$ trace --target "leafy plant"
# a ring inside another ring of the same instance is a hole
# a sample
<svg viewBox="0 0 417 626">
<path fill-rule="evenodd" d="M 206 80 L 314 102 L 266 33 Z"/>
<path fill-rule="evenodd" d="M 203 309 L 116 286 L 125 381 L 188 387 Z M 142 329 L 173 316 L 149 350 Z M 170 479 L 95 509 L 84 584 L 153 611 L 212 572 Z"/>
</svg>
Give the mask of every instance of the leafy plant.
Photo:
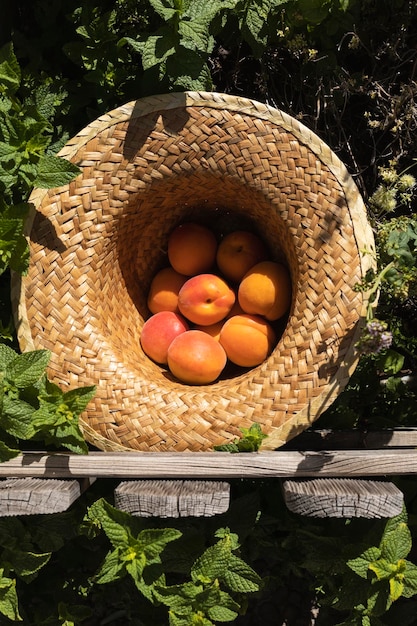
<svg viewBox="0 0 417 626">
<path fill-rule="evenodd" d="M 238 615 L 241 607 L 238 601 L 232 597 L 231 593 L 243 595 L 260 590 L 261 579 L 251 567 L 235 554 L 239 547 L 238 537 L 227 529 L 219 529 L 215 534 L 218 542 L 208 548 L 193 563 L 190 574 L 192 580 L 171 585 L 166 585 L 166 575 L 163 568 L 162 554 L 167 544 L 180 538 L 183 534 L 178 530 L 171 528 L 143 528 L 143 522 L 114 508 L 106 500 L 102 499 L 95 502 L 90 508 L 87 514 L 86 522 L 104 531 L 111 543 L 113 548 L 106 556 L 94 579 L 96 584 L 108 584 L 127 575 L 131 577 L 138 591 L 152 603 L 161 603 L 168 608 L 170 626 L 187 626 L 191 624 L 209 626 L 216 622 L 224 622 L 233 621 Z"/>
<path fill-rule="evenodd" d="M 0 275 L 8 267 L 18 272 L 23 272 L 27 269 L 28 257 L 27 245 L 23 233 L 24 222 L 29 210 L 27 199 L 28 194 L 33 185 L 46 188 L 61 185 L 70 181 L 80 170 L 70 162 L 50 154 L 47 150 L 52 142 L 53 129 L 50 123 L 35 106 L 22 102 L 16 95 L 21 83 L 21 70 L 11 44 L 7 44 L 0 49 Z"/>
<path fill-rule="evenodd" d="M 87 446 L 78 425 L 78 418 L 95 393 L 95 387 L 85 387 L 64 392 L 56 385 L 48 380 L 45 372 L 51 355 L 46 349 L 18 354 L 10 347 L 0 343 L 0 427 L 2 434 L 0 445 L 0 461 L 5 461 L 19 454 L 18 440 L 40 440 L 49 445 L 63 446 L 76 453 L 87 453 Z"/>
<path fill-rule="evenodd" d="M 234 453 L 243 452 L 254 452 L 259 450 L 263 440 L 268 436 L 262 432 L 261 427 L 258 423 L 254 423 L 248 428 L 240 428 L 242 435 L 230 443 L 214 446 L 214 450 Z"/>
</svg>

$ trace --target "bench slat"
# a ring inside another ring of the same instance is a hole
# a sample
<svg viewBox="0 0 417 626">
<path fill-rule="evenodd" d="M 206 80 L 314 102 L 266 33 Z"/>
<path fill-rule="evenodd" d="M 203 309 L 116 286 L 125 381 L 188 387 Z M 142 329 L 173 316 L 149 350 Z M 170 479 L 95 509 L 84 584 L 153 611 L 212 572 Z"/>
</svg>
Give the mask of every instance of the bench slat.
<svg viewBox="0 0 417 626">
<path fill-rule="evenodd" d="M 403 493 L 392 483 L 384 481 L 349 479 L 344 478 L 340 479 L 328 478 L 324 479 L 288 480 L 283 482 L 282 486 L 285 502 L 289 510 L 304 516 L 324 518 L 330 517 L 343 518 L 359 517 L 366 518 L 390 518 L 400 514 L 402 510 L 404 501 Z"/>
<path fill-rule="evenodd" d="M 224 482 L 210 481 L 155 480 L 145 480 L 141 481 L 129 481 L 121 483 L 114 491 L 116 507 L 137 516 L 144 517 L 169 517 L 173 518 L 184 517 L 209 517 L 226 512 L 229 506 L 230 494 L 230 485 Z"/>
<path fill-rule="evenodd" d="M 91 452 L 87 455 L 78 455 L 67 453 L 26 452 L 13 459 L 0 464 L 0 477 L 26 477 L 65 478 L 95 477 L 100 478 L 141 479 L 147 478 L 158 479 L 186 478 L 195 479 L 267 478 L 316 477 L 364 477 L 404 475 L 417 475 L 417 449 L 388 449 L 386 450 L 336 450 L 314 451 L 282 451 L 232 454 L 221 452 L 154 453 L 150 452 Z"/>
</svg>

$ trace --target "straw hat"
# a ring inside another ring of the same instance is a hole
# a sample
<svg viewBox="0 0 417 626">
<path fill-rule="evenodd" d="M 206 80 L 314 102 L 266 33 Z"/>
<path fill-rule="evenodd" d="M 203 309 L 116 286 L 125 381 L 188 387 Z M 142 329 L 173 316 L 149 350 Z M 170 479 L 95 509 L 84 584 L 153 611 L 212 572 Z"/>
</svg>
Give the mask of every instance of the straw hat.
<svg viewBox="0 0 417 626">
<path fill-rule="evenodd" d="M 45 348 L 52 352 L 48 376 L 64 389 L 96 384 L 96 394 L 80 420 L 86 440 L 101 450 L 200 451 L 235 439 L 243 428 L 257 421 L 268 436 L 263 449 L 275 449 L 310 425 L 330 405 L 345 386 L 357 363 L 355 347 L 367 304 L 366 295 L 354 288 L 373 263 L 374 240 L 362 200 L 350 175 L 336 155 L 312 132 L 288 114 L 252 100 L 218 93 L 186 92 L 145 98 L 119 107 L 89 124 L 63 148 L 59 155 L 79 165 L 82 173 L 68 185 L 48 190 L 34 189 L 30 199 L 34 207 L 26 228 L 30 249 L 30 267 L 26 277 L 15 277 L 12 289 L 19 342 L 22 350 Z M 278 344 L 267 361 L 248 371 L 226 375 L 211 385 L 191 386 L 176 381 L 168 372 L 145 356 L 140 345 L 141 328 L 149 313 L 145 302 L 152 277 L 166 262 L 167 238 L 176 225 L 188 219 L 229 227 L 250 224 L 266 240 L 276 260 L 286 260 L 293 282 L 293 304 Z"/>
</svg>

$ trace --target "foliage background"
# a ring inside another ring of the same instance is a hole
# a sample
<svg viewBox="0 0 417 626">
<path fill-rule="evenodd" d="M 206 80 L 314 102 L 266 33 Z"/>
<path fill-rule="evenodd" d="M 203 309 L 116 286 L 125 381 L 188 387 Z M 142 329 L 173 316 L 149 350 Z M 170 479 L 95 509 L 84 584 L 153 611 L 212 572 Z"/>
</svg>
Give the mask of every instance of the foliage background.
<svg viewBox="0 0 417 626">
<path fill-rule="evenodd" d="M 254 98 L 286 111 L 317 132 L 347 166 L 366 201 L 378 248 L 378 272 L 367 281 L 381 292 L 376 316 L 393 335 L 390 347 L 366 336 L 361 362 L 347 389 L 315 426 L 367 429 L 417 425 L 416 391 L 417 303 L 416 280 L 417 236 L 415 170 L 417 154 L 417 5 L 413 0 L 129 0 L 34 0 L 30 3 L 5 0 L 0 28 L 0 231 L 1 369 L 3 386 L 0 423 L 3 460 L 28 445 L 86 452 L 73 420 L 94 390 L 80 390 L 67 398 L 43 376 L 46 354 L 39 354 L 28 363 L 18 349 L 11 320 L 10 268 L 23 272 L 27 261 L 21 234 L 30 188 L 35 184 L 53 185 L 76 172 L 61 171 L 52 158 L 67 140 L 97 116 L 123 103 L 149 94 L 188 89 L 214 90 Z M 233 481 L 231 510 L 222 519 L 177 521 L 169 532 L 162 519 L 132 527 L 132 519 L 120 519 L 106 502 L 112 503 L 113 481 L 97 482 L 67 514 L 0 520 L 0 623 L 101 625 L 116 624 L 187 626 L 232 621 L 238 624 L 324 625 L 417 623 L 415 591 L 417 489 L 413 476 L 394 479 L 405 494 L 406 512 L 390 523 L 361 520 L 309 520 L 288 513 L 275 481 Z M 221 568 L 214 572 L 215 551 L 242 559 L 245 584 L 230 586 Z M 140 533 L 154 526 L 166 540 L 150 558 L 148 543 L 138 544 Z M 143 560 L 165 577 L 158 585 L 125 563 Z M 192 611 L 187 613 L 179 599 L 185 592 L 193 594 Z M 208 570 L 202 570 L 201 557 L 210 548 Z M 264 580 L 259 590 L 253 569 Z M 124 550 L 134 536 L 134 552 Z"/>
</svg>

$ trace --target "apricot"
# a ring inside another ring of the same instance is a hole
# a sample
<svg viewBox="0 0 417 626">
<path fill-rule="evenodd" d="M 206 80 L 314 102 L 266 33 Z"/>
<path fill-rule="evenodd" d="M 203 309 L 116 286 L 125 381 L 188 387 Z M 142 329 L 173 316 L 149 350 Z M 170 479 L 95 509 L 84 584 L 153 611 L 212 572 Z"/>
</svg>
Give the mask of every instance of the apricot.
<svg viewBox="0 0 417 626">
<path fill-rule="evenodd" d="M 202 273 L 207 272 L 212 269 L 215 263 L 217 248 L 217 239 L 213 232 L 208 228 L 202 225 L 192 222 L 186 222 L 176 227 L 171 233 L 168 240 L 168 258 L 171 265 L 178 273 L 188 276 L 192 276 Z"/>
<path fill-rule="evenodd" d="M 292 290 L 290 274 L 288 270 L 284 264 L 270 261 L 264 261 L 251 268 L 243 278 L 239 285 L 238 292 L 238 300 L 240 305 L 245 312 L 249 314 L 261 315 L 271 321 L 276 320 L 283 316 L 288 310 L 290 306 Z"/>
<path fill-rule="evenodd" d="M 164 311 L 169 311 L 178 312 L 178 293 L 182 286 L 187 281 L 187 276 L 178 273 L 171 267 L 166 267 L 156 273 L 150 285 L 147 302 L 149 310 L 153 313 Z"/>
<path fill-rule="evenodd" d="M 220 343 L 223 347 L 229 360 L 237 365 L 245 367 L 253 367 L 263 362 L 271 352 L 276 342 L 276 334 L 273 328 L 263 317 L 259 316 L 245 314 L 243 315 L 236 315 L 225 321 L 220 334 Z"/>
<path fill-rule="evenodd" d="M 207 326 L 215 323 L 225 318 L 231 309 L 235 301 L 235 293 L 225 281 L 220 277 L 214 274 L 207 273 L 194 276 L 188 279 L 181 288 L 178 295 L 178 307 L 181 314 L 195 324 Z"/>
<path fill-rule="evenodd" d="M 198 330 L 189 330 L 175 338 L 170 345 L 168 351 L 168 366 L 172 374 L 179 380 L 185 383 L 198 385 L 211 383 L 217 379 L 227 363 L 227 357 L 223 348 L 218 341 L 205 332 Z"/>
<path fill-rule="evenodd" d="M 142 328 L 140 339 L 142 348 L 146 355 L 158 364 L 167 364 L 167 359 L 168 349 L 172 341 L 178 336 L 189 330 L 189 324 L 181 315 L 171 311 L 161 311 L 153 315 L 146 320 Z"/>
<path fill-rule="evenodd" d="M 260 237 L 251 231 L 243 230 L 238 230 L 230 233 L 223 238 L 218 247 L 216 258 L 217 265 L 222 274 L 229 280 L 238 283 L 253 266 L 262 261 L 267 260 L 268 256 L 266 245 Z"/>
</svg>

